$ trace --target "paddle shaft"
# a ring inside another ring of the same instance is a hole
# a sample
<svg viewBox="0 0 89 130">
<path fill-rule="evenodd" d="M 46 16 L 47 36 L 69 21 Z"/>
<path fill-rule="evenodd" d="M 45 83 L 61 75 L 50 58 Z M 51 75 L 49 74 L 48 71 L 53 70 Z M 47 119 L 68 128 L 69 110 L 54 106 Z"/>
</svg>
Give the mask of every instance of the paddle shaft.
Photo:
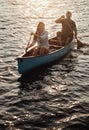
<svg viewBox="0 0 89 130">
<path fill-rule="evenodd" d="M 29 44 L 31 40 L 31 34 L 28 42 L 27 45 L 27 46 L 25 50 L 26 53 L 28 48 L 29 48 Z"/>
<path fill-rule="evenodd" d="M 77 44 L 77 48 L 84 46 L 85 44 L 80 41 L 76 35 L 77 35 L 77 31 L 76 34 L 74 32 L 73 34 L 76 40 Z M 72 33 L 72 30 L 71 26 L 67 20 L 66 21 L 66 22 L 69 27 Z"/>
<path fill-rule="evenodd" d="M 38 45 L 35 44 L 29 48 L 28 47 L 28 51 L 26 52 L 29 52 L 30 51 Z"/>
</svg>

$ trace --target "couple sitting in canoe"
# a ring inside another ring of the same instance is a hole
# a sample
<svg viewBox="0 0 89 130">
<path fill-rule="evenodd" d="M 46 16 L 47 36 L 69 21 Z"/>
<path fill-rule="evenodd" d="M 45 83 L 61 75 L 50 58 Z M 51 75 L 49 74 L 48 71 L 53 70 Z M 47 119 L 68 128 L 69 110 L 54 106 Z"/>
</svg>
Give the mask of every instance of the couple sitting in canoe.
<svg viewBox="0 0 89 130">
<path fill-rule="evenodd" d="M 62 25 L 62 30 L 61 32 L 57 32 L 57 36 L 54 38 L 48 41 L 48 33 L 49 32 L 45 31 L 45 24 L 42 22 L 41 22 L 38 24 L 36 33 L 32 33 L 30 34 L 35 36 L 34 37 L 32 44 L 26 48 L 26 50 L 30 47 L 37 42 L 38 44 L 38 46 L 33 49 L 32 55 L 36 56 L 39 55 L 44 55 L 48 53 L 49 53 L 49 43 L 51 42 L 55 43 L 56 41 L 57 45 L 59 42 L 59 45 L 65 45 L 72 41 L 74 35 L 77 40 L 77 31 L 75 22 L 71 19 L 72 15 L 73 14 L 69 11 L 67 12 L 66 13 L 66 19 L 65 16 L 62 16 L 54 22 L 59 23 L 63 24 Z"/>
</svg>

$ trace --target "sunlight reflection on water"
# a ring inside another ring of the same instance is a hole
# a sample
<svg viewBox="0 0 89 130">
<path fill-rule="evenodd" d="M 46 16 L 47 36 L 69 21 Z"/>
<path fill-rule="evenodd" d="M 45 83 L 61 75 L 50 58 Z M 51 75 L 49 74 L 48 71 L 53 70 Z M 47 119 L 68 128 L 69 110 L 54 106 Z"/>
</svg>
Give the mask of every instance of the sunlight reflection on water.
<svg viewBox="0 0 89 130">
<path fill-rule="evenodd" d="M 78 27 L 78 36 L 85 42 L 89 42 L 89 22 L 88 24 L 89 19 L 88 15 L 89 9 L 87 6 L 89 3 L 89 1 L 83 0 L 78 0 L 80 1 L 74 0 L 44 0 L 45 1 L 39 0 L 0 0 L 0 18 L 1 16 L 0 23 L 0 63 L 0 86 L 0 90 L 1 94 L 0 99 L 1 108 L 0 113 L 0 129 L 3 125 L 3 130 L 6 130 L 8 126 L 10 130 L 14 129 L 18 130 L 29 129 L 50 130 L 48 129 L 62 130 L 62 128 L 69 124 L 70 126 L 72 123 L 80 122 L 84 122 L 84 125 L 89 126 L 89 99 L 89 93 L 88 95 L 89 89 L 89 61 L 89 57 L 88 48 L 83 48 L 80 53 L 78 51 L 76 58 L 70 59 L 66 58 L 52 67 L 41 73 L 36 75 L 37 76 L 32 75 L 28 76 L 28 80 L 22 80 L 18 82 L 17 81 L 20 75 L 18 74 L 17 67 L 17 63 L 14 59 L 23 52 L 29 40 L 30 32 L 34 32 L 39 21 L 45 22 L 46 28 L 49 32 L 49 36 L 54 36 L 57 30 L 61 30 L 61 25 L 55 23 L 55 19 L 64 14 L 66 11 L 71 10 L 73 14 L 73 18 L 76 22 Z"/>
</svg>

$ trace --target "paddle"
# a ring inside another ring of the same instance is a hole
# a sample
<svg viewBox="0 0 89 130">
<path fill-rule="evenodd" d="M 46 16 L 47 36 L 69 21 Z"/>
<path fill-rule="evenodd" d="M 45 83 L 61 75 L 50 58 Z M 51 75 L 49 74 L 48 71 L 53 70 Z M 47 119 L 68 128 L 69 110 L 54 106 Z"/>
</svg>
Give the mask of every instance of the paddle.
<svg viewBox="0 0 89 130">
<path fill-rule="evenodd" d="M 88 45 L 83 43 L 75 36 L 75 35 L 74 31 L 73 33 L 74 37 L 76 40 L 77 44 L 77 48 L 78 48 Z M 72 33 L 72 29 L 70 23 L 65 19 L 66 22 Z"/>
<path fill-rule="evenodd" d="M 25 49 L 25 53 L 26 53 L 29 47 L 29 44 L 31 40 L 31 34 L 29 40 Z"/>
<path fill-rule="evenodd" d="M 81 42 L 78 38 L 75 38 L 77 42 L 77 48 L 84 47 L 85 46 L 89 46 L 89 44 Z"/>
</svg>

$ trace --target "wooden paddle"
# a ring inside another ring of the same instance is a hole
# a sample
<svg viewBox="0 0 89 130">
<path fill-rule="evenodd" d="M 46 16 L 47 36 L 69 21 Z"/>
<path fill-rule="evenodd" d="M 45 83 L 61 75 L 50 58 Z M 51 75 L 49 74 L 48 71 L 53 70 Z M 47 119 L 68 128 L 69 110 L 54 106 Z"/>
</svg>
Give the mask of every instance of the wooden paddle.
<svg viewBox="0 0 89 130">
<path fill-rule="evenodd" d="M 35 43 L 33 46 L 29 47 L 25 53 L 24 52 L 23 57 L 32 56 L 33 50 L 37 45 Z"/>
<path fill-rule="evenodd" d="M 82 43 L 75 35 L 75 33 L 73 33 L 75 40 L 76 38 L 77 44 L 77 48 L 84 47 L 82 46 L 87 46 L 89 44 Z M 65 20 L 67 24 L 71 31 L 72 33 L 72 29 L 70 23 L 66 20 Z"/>
<path fill-rule="evenodd" d="M 30 42 L 31 40 L 31 36 L 32 36 L 31 34 L 29 40 L 25 49 L 25 53 L 26 53 L 29 47 Z"/>
<path fill-rule="evenodd" d="M 77 44 L 77 48 L 84 47 L 85 46 L 89 46 L 89 44 L 81 42 L 78 38 L 76 38 Z"/>
</svg>

